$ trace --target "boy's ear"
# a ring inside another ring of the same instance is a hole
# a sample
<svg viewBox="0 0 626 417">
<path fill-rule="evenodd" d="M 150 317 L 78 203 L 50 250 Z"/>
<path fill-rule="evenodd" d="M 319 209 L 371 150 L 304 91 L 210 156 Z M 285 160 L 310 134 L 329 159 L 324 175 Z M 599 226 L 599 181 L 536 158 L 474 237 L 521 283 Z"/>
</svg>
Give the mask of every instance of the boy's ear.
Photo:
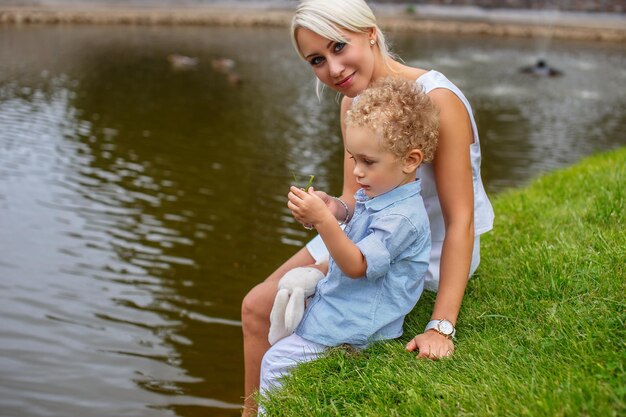
<svg viewBox="0 0 626 417">
<path fill-rule="evenodd" d="M 418 149 L 412 149 L 406 154 L 404 158 L 403 169 L 403 173 L 407 174 L 413 172 L 417 169 L 424 159 L 422 151 Z"/>
</svg>

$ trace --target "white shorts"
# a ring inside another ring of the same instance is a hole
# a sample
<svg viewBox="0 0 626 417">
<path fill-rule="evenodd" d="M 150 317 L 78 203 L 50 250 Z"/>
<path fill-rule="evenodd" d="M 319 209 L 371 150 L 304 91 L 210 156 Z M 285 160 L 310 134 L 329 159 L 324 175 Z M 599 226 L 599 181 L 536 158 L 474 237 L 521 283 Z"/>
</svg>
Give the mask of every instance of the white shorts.
<svg viewBox="0 0 626 417">
<path fill-rule="evenodd" d="M 425 278 L 424 289 L 431 291 L 436 292 L 439 284 L 439 275 L 441 254 L 443 241 L 432 241 L 429 265 Z M 310 254 L 317 262 L 325 257 L 328 257 L 328 251 L 319 235 L 307 243 L 306 247 Z M 471 277 L 478 267 L 480 262 L 480 236 L 476 236 L 474 241 L 472 257 L 469 276 Z"/>
<path fill-rule="evenodd" d="M 281 377 L 286 374 L 299 363 L 306 362 L 316 359 L 326 348 L 326 346 L 306 340 L 294 333 L 275 343 L 265 354 L 262 360 L 261 368 L 260 391 L 263 394 L 266 390 L 281 386 Z"/>
</svg>

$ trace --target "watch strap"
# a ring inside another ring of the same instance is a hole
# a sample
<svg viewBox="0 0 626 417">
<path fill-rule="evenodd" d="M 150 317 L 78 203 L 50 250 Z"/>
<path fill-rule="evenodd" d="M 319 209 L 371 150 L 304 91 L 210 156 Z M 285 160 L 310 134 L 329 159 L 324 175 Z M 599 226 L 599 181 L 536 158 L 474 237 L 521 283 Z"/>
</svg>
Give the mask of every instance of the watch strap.
<svg viewBox="0 0 626 417">
<path fill-rule="evenodd" d="M 445 336 L 450 338 L 454 338 L 456 333 L 456 329 L 454 325 L 449 321 L 444 319 L 442 320 L 437 319 L 429 321 L 425 328 L 424 332 L 425 332 L 432 329 Z M 447 322 L 450 326 L 452 328 L 452 332 L 448 334 L 443 332 L 440 328 L 440 324 L 443 322 Z"/>
</svg>

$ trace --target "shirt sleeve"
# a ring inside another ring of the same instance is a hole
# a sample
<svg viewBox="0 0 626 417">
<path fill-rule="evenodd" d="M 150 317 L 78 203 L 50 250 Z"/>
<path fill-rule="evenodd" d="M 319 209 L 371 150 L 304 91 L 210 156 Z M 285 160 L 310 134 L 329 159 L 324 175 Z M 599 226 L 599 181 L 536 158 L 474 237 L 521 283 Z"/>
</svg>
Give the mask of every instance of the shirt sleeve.
<svg viewBox="0 0 626 417">
<path fill-rule="evenodd" d="M 407 217 L 397 214 L 390 214 L 374 220 L 371 225 L 366 236 L 356 244 L 366 259 L 367 265 L 365 277 L 370 280 L 376 280 L 386 275 L 389 270 L 391 263 L 401 254 L 410 247 L 413 242 L 419 237 L 419 232 L 414 225 Z"/>
</svg>

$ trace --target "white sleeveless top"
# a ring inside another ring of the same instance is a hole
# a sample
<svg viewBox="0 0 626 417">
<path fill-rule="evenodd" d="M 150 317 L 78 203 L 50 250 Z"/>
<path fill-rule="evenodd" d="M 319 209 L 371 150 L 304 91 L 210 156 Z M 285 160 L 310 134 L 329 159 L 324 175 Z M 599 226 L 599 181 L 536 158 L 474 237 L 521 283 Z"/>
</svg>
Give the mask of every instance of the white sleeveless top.
<svg viewBox="0 0 626 417">
<path fill-rule="evenodd" d="M 459 89 L 441 73 L 431 70 L 418 78 L 416 82 L 423 86 L 426 93 L 438 88 L 444 88 L 450 90 L 459 98 L 466 108 L 471 122 L 474 140 L 470 147 L 470 151 L 474 196 L 474 228 L 476 236 L 483 234 L 493 228 L 494 212 L 491 204 L 486 194 L 481 178 L 480 172 L 481 156 L 478 132 L 471 107 L 467 99 Z M 430 221 L 432 241 L 444 241 L 445 227 L 441 208 L 435 184 L 435 179 L 432 164 L 424 163 L 417 169 L 417 177 L 422 180 L 422 196 Z"/>
</svg>

